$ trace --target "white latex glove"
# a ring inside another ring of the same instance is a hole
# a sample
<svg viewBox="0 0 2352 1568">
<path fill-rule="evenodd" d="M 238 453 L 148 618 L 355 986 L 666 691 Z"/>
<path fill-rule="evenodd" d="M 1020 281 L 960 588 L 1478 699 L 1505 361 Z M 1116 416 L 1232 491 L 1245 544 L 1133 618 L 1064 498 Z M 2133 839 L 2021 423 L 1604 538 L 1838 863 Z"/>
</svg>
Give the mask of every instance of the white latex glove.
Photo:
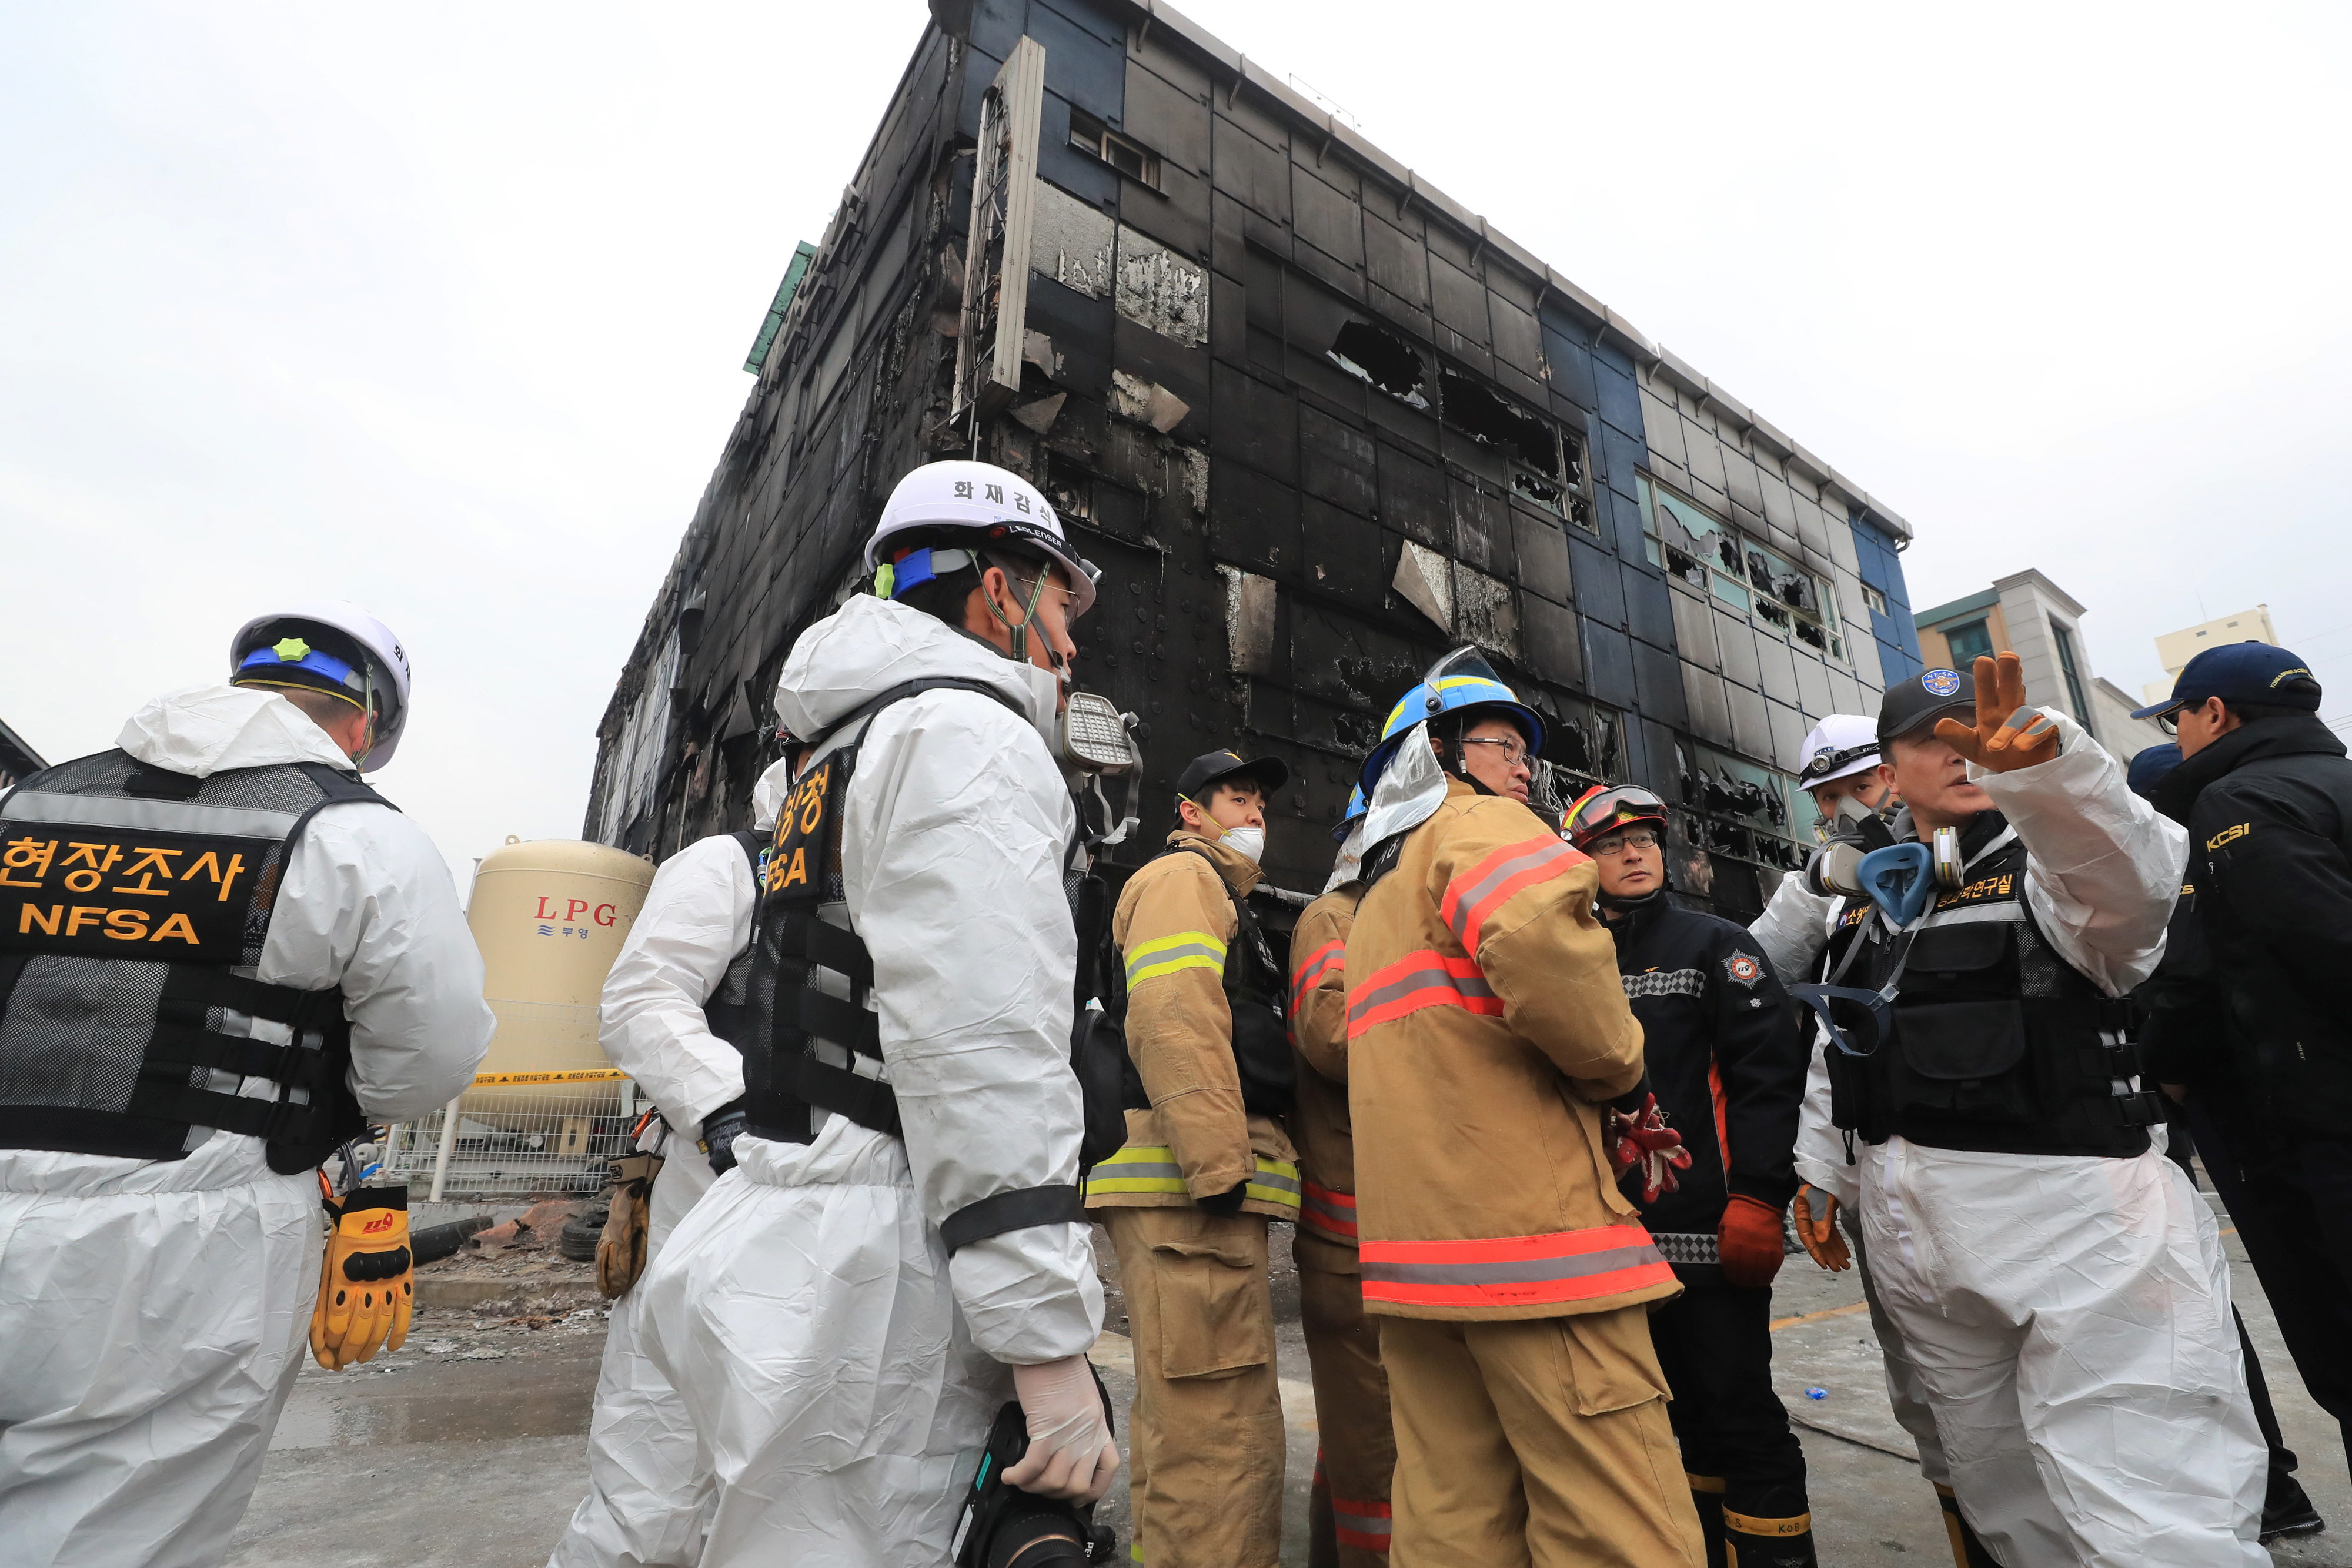
<svg viewBox="0 0 2352 1568">
<path fill-rule="evenodd" d="M 1087 1357 L 1076 1355 L 1045 1364 L 1012 1366 L 1017 1399 L 1023 1410 L 1030 1446 L 1021 1461 L 1003 1472 L 1003 1481 L 1034 1495 L 1083 1503 L 1094 1502 L 1106 1493 L 1121 1460 L 1115 1441 L 1108 1430 L 1104 1403 Z"/>
</svg>

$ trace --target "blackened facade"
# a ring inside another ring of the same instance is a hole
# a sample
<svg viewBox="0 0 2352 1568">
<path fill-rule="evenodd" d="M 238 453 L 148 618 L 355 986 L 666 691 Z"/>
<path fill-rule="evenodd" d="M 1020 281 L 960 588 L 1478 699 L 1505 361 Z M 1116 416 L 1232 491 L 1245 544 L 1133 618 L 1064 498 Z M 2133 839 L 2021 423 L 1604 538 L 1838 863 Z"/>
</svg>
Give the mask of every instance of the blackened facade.
<svg viewBox="0 0 2352 1568">
<path fill-rule="evenodd" d="M 604 718 L 585 836 L 656 856 L 747 820 L 779 667 L 798 632 L 856 589 L 858 551 L 895 480 L 925 460 L 975 454 L 1032 476 L 1054 500 L 1082 551 L 1105 568 L 1100 607 L 1078 625 L 1079 680 L 1143 717 L 1146 827 L 1166 821 L 1182 762 L 1217 744 L 1279 753 L 1294 778 L 1270 814 L 1267 871 L 1276 885 L 1319 887 L 1335 821 L 1388 705 L 1445 647 L 1476 642 L 1549 723 L 1546 756 L 1575 776 L 1643 780 L 1678 802 L 1674 876 L 1685 894 L 1745 920 L 1810 837 L 1810 813 L 1790 801 L 1801 735 L 1825 711 L 1874 711 L 1882 685 L 1918 666 L 1898 552 L 1910 535 L 1900 518 L 1570 282 L 1276 78 L 1167 8 L 1107 0 L 941 0 L 791 304 Z M 1042 94 L 998 93 L 988 128 L 1000 151 L 1034 133 L 1034 185 L 1000 275 L 966 265 L 983 99 L 1026 48 L 1043 49 Z M 1000 341 L 1018 327 L 1017 382 L 957 367 L 976 319 Z"/>
</svg>

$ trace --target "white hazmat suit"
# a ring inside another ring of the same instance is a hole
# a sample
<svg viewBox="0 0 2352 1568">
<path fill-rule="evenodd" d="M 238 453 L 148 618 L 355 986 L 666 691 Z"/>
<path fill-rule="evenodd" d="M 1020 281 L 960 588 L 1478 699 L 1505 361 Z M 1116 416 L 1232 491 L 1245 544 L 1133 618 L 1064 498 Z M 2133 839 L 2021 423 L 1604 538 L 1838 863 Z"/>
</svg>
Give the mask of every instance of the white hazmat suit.
<svg viewBox="0 0 2352 1568">
<path fill-rule="evenodd" d="M 156 1161 L 26 1150 L 0 1150 L 0 1552 L 12 1565 L 89 1564 L 92 1568 L 218 1564 L 250 1498 L 274 1427 L 301 1365 L 320 1270 L 322 1224 L 315 1175 L 272 1173 L 259 1138 L 215 1131 L 182 1160 Z M 257 975 L 263 981 L 313 990 L 341 985 L 352 1033 L 349 1085 L 370 1117 L 395 1121 L 436 1110 L 466 1087 L 486 1051 L 495 1021 L 482 997 L 483 968 L 442 856 L 413 819 L 381 806 L 357 802 L 320 810 L 289 854 Z M 138 711 L 117 743 L 137 760 L 196 778 L 236 768 L 309 761 L 349 770 L 352 765 L 313 721 L 277 694 L 222 685 L 172 693 Z M 229 1014 L 224 1030 L 284 1041 L 284 1027 Z M 269 1095 L 268 1080 L 245 1080 L 240 1091 Z"/>
<path fill-rule="evenodd" d="M 2259 1568 L 2270 1560 L 2256 1540 L 2267 1468 L 2231 1327 L 2227 1266 L 2211 1210 L 2158 1144 L 2134 1158 L 1999 1154 L 1927 1146 L 1895 1135 L 1877 1146 L 1857 1142 L 1855 1207 L 1881 1305 L 1896 1325 L 1932 1410 L 1961 1509 L 1987 1546 L 2011 1568 Z M 2110 996 L 2134 988 L 2158 963 L 2187 850 L 2182 831 L 2128 790 L 2119 766 L 2068 717 L 2044 710 L 2062 731 L 2062 752 L 2049 762 L 2003 774 L 1969 769 L 2030 852 L 2022 897 L 2035 925 L 2058 955 Z M 1843 1145 L 1822 1097 L 1808 1102 L 1800 1144 L 1807 1180 L 1826 1174 L 1820 1152 Z M 1962 904 L 1926 915 L 1928 925 L 2001 915 L 2000 909 Z"/>
<path fill-rule="evenodd" d="M 1892 1414 L 1916 1444 L 1922 1477 L 1939 1489 L 1950 1487 L 1949 1471 L 1930 1407 L 1896 1321 L 1883 1308 L 1872 1277 L 1865 1239 L 1855 1246 L 1857 1270 L 1879 1347 Z M 1749 928 L 1777 975 L 1818 979 L 1817 964 L 1827 945 L 1842 901 L 1811 893 L 1801 872 L 1786 873 L 1762 913 Z M 1829 1196 L 1852 1218 L 1858 1193 L 1857 1167 L 1845 1162 L 1842 1136 L 1830 1123 L 1830 1088 L 1824 1052 L 1829 1048 L 1827 1035 L 1816 1023 L 1794 1163 L 1800 1179 Z M 1849 1234 L 1859 1235 L 1859 1218 L 1848 1218 Z"/>
<path fill-rule="evenodd" d="M 651 1190 L 646 1228 L 646 1268 L 658 1259 L 673 1229 L 717 1179 L 698 1143 L 702 1117 L 742 1095 L 742 1065 L 736 1048 L 712 1032 L 703 1009 L 750 941 L 757 894 L 750 861 L 737 838 L 722 833 L 688 845 L 661 864 L 604 986 L 599 1036 L 606 1055 L 655 1103 L 666 1125 L 650 1131 L 639 1147 L 665 1156 Z M 711 1490 L 687 1406 L 642 1347 L 645 1289 L 641 1281 L 614 1303 L 601 1366 L 589 1438 L 590 1490 L 549 1559 L 549 1568 L 690 1568 L 699 1558 Z M 754 829 L 771 831 L 791 768 L 781 761 L 766 770 L 753 789 Z"/>
<path fill-rule="evenodd" d="M 1103 1306 L 1086 1227 L 1070 1222 L 1014 1230 L 945 1253 L 938 1225 L 971 1203 L 1008 1191 L 1076 1180 L 1079 1092 L 1067 1061 L 1076 941 L 1060 872 L 1076 825 L 1068 793 L 1038 733 L 1054 717 L 1051 678 L 908 606 L 859 596 L 800 637 L 782 671 L 776 711 L 794 734 L 816 737 L 869 698 L 916 678 L 948 676 L 986 682 L 1023 706 L 1029 723 L 977 692 L 935 689 L 888 706 L 867 725 L 842 814 L 842 862 L 850 921 L 871 952 L 883 1063 L 905 1126 L 903 1141 L 833 1114 L 806 1145 L 745 1135 L 734 1145 L 739 1161 L 684 1220 L 644 1281 L 646 1352 L 685 1398 L 718 1489 L 702 1568 L 791 1561 L 799 1568 L 943 1565 L 961 1497 L 995 1410 L 1013 1395 L 1009 1364 L 1040 1364 L 1084 1354 L 1098 1335 Z"/>
</svg>

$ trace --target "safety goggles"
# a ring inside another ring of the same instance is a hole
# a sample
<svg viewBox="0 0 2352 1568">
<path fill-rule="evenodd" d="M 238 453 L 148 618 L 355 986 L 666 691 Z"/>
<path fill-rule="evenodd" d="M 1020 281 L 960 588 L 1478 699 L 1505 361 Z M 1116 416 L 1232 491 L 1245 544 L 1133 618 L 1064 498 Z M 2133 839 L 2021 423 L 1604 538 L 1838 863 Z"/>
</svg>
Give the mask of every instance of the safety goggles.
<svg viewBox="0 0 2352 1568">
<path fill-rule="evenodd" d="M 1579 800 L 1571 808 L 1563 828 L 1572 837 L 1581 839 L 1598 833 L 1615 821 L 1645 819 L 1663 820 L 1667 812 L 1665 803 L 1656 793 L 1640 786 L 1598 787 Z"/>
</svg>

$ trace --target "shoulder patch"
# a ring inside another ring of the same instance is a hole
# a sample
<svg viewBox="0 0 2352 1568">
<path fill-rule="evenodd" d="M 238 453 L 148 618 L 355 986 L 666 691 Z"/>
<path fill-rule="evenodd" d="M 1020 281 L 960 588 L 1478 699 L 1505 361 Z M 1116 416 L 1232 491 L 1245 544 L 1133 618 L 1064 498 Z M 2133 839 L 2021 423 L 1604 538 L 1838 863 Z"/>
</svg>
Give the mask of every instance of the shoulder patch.
<svg viewBox="0 0 2352 1568">
<path fill-rule="evenodd" d="M 1765 973 L 1763 965 L 1759 957 L 1745 952 L 1736 950 L 1724 959 L 1722 967 L 1727 977 L 1735 983 L 1751 988 L 1759 983 Z"/>
</svg>

